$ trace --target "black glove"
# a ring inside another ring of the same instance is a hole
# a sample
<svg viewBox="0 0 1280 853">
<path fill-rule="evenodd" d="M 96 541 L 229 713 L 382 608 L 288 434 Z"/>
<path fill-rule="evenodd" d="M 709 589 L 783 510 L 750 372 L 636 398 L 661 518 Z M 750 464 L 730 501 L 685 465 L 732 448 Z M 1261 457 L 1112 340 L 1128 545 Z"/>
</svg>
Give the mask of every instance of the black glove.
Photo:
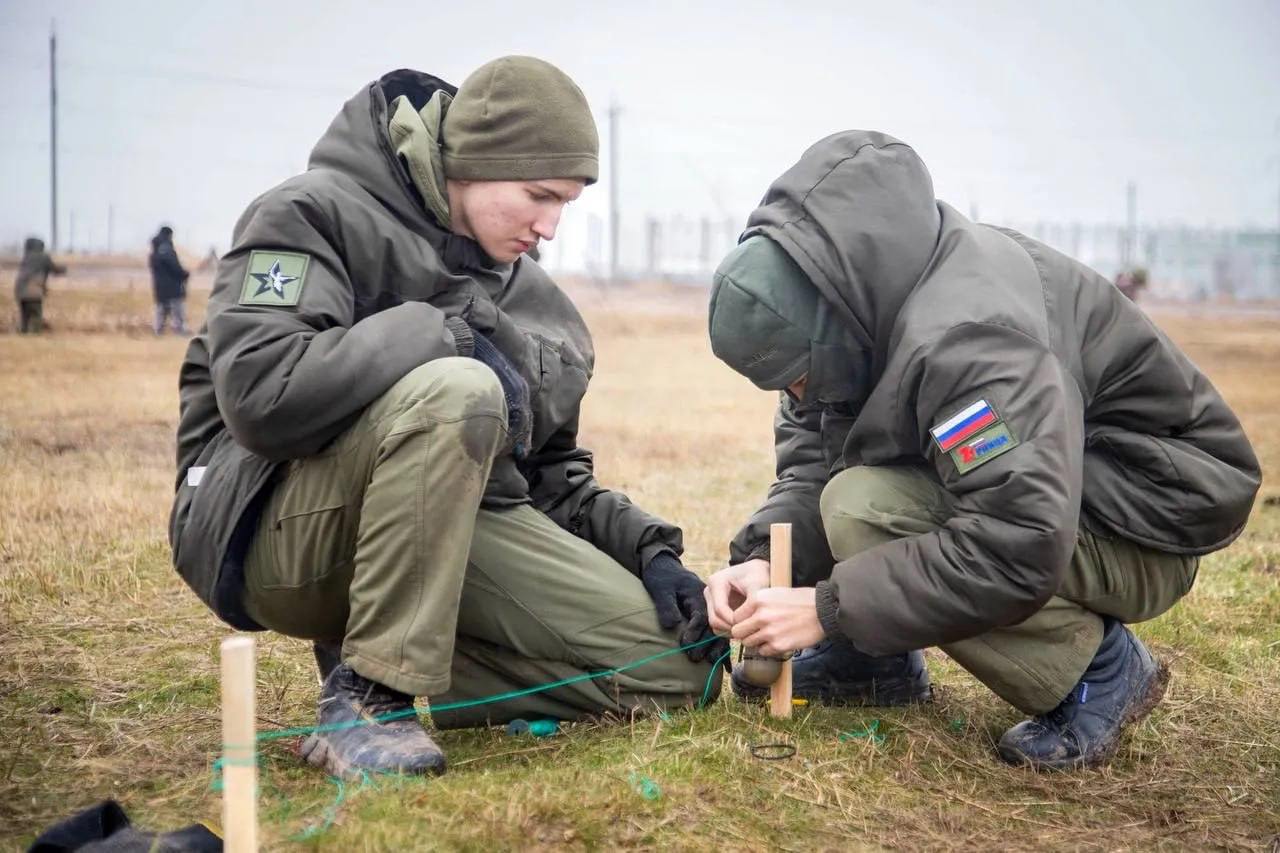
<svg viewBox="0 0 1280 853">
<path fill-rule="evenodd" d="M 490 367 L 497 376 L 502 386 L 508 413 L 508 447 L 517 460 L 522 459 L 528 454 L 531 442 L 533 420 L 527 383 L 516 368 L 496 346 L 484 335 L 474 331 L 474 348 L 472 357 Z"/>
<path fill-rule="evenodd" d="M 679 559 L 670 552 L 663 551 L 650 560 L 639 575 L 646 590 L 655 604 L 659 623 L 663 629 L 669 630 L 684 622 L 686 623 L 679 637 L 680 645 L 686 645 L 708 639 L 714 635 L 709 626 L 706 600 L 703 592 L 705 585 L 700 578 L 682 565 Z M 693 662 L 716 661 L 729 650 L 728 638 L 720 637 L 715 641 L 687 650 L 686 654 Z"/>
</svg>

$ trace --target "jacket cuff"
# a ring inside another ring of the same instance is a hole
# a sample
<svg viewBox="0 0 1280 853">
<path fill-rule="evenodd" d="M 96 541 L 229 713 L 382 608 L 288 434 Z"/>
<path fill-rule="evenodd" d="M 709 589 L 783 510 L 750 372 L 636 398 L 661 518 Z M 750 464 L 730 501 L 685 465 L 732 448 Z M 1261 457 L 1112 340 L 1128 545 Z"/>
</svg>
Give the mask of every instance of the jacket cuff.
<svg viewBox="0 0 1280 853">
<path fill-rule="evenodd" d="M 758 559 L 769 560 L 771 556 L 771 543 L 769 539 L 765 539 L 749 550 L 743 562 Z"/>
<path fill-rule="evenodd" d="M 458 355 L 464 357 L 471 357 L 474 352 L 474 332 L 466 321 L 459 317 L 450 317 L 445 320 L 445 326 L 453 336 L 456 350 Z"/>
<path fill-rule="evenodd" d="M 671 568 L 675 570 L 682 570 L 685 568 L 677 555 L 669 549 L 665 548 L 652 556 L 644 563 L 640 574 L 652 566 L 665 563 Z"/>
<path fill-rule="evenodd" d="M 816 583 L 816 608 L 819 621 L 827 637 L 832 638 L 841 636 L 842 632 L 838 623 L 839 602 L 830 583 L 824 580 Z"/>
</svg>

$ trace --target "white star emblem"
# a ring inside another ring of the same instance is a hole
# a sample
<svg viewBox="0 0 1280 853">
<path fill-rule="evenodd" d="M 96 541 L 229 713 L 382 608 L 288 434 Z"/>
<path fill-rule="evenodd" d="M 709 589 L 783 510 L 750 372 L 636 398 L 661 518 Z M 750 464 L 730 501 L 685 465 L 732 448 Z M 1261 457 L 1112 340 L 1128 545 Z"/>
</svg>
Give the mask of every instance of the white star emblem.
<svg viewBox="0 0 1280 853">
<path fill-rule="evenodd" d="M 296 276 L 285 275 L 281 273 L 279 261 L 277 259 L 267 273 L 251 273 L 250 275 L 259 282 L 259 286 L 254 296 L 258 296 L 270 291 L 283 300 L 285 296 L 284 289 L 285 285 L 297 280 Z"/>
</svg>

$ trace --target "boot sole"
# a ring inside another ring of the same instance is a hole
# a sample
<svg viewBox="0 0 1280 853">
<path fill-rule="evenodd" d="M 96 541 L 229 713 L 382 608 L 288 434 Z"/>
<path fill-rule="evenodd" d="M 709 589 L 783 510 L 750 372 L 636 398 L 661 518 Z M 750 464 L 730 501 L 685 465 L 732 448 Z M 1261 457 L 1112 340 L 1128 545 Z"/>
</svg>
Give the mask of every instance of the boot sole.
<svg viewBox="0 0 1280 853">
<path fill-rule="evenodd" d="M 1130 706 L 1117 729 L 1116 735 L 1110 742 L 1090 755 L 1059 762 L 1032 760 L 1022 753 L 1007 752 L 1003 747 L 998 750 L 1002 759 L 1013 765 L 1030 767 L 1036 770 L 1067 771 L 1091 768 L 1107 763 L 1117 751 L 1125 729 L 1133 724 L 1142 720 L 1164 699 L 1171 673 L 1165 661 L 1155 660 L 1157 668 L 1145 695 Z"/>
<path fill-rule="evenodd" d="M 419 767 L 375 768 L 360 767 L 340 759 L 329 746 L 327 742 L 316 733 L 312 733 L 305 738 L 299 749 L 300 756 L 308 763 L 324 770 L 327 774 L 348 781 L 360 780 L 371 774 L 428 775 L 442 775 L 446 769 L 446 762 L 442 754 L 440 763 Z"/>
</svg>

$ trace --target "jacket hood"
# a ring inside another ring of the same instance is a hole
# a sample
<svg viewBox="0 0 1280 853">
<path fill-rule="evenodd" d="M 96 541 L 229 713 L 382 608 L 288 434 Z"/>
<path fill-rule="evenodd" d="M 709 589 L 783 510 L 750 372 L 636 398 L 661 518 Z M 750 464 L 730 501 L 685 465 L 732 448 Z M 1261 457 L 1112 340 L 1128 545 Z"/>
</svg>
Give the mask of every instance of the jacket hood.
<svg viewBox="0 0 1280 853">
<path fill-rule="evenodd" d="M 759 234 L 771 238 L 787 252 L 837 312 L 861 347 L 872 357 L 872 372 L 882 368 L 890 331 L 897 314 L 928 266 L 939 240 L 940 216 L 930 175 L 914 149 L 894 138 L 879 132 L 853 130 L 834 134 L 814 144 L 769 189 L 749 219 L 743 238 Z"/>
<path fill-rule="evenodd" d="M 41 239 L 32 237 L 25 240 L 24 245 L 24 254 L 30 254 L 44 252 L 45 244 Z"/>
<path fill-rule="evenodd" d="M 388 105 L 401 95 L 405 96 L 415 110 L 422 110 L 437 90 L 443 90 L 451 96 L 457 92 L 455 87 L 432 75 L 408 69 L 400 69 L 389 73 L 370 83 L 348 100 L 311 152 L 308 169 L 328 169 L 347 175 L 406 223 L 420 230 L 429 225 L 435 230 L 407 172 L 397 157 L 390 138 Z"/>
</svg>

